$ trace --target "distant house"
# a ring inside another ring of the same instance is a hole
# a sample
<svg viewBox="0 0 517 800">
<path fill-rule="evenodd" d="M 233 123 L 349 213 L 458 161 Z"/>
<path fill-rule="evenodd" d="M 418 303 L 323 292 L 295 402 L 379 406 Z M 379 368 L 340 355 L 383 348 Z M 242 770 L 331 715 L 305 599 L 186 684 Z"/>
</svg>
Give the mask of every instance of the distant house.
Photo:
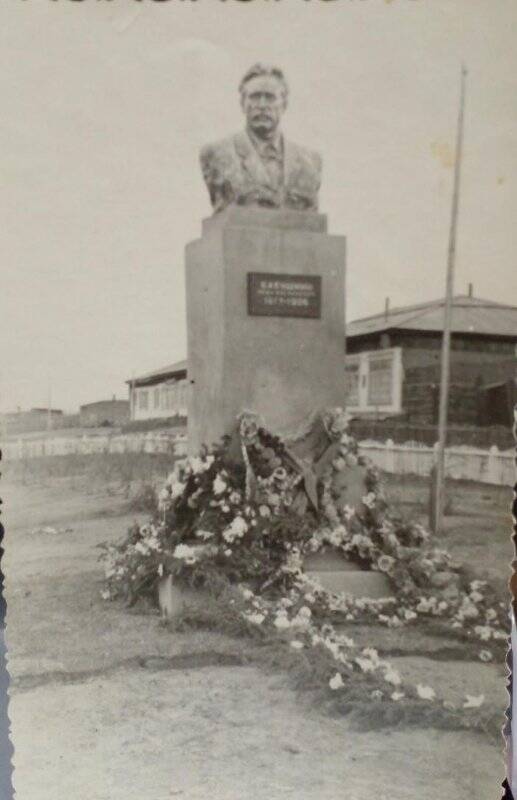
<svg viewBox="0 0 517 800">
<path fill-rule="evenodd" d="M 145 374 L 128 381 L 130 398 L 130 417 L 132 421 L 165 418 L 177 416 L 187 417 L 188 397 L 190 388 L 187 378 L 187 361 L 183 360 Z"/>
<path fill-rule="evenodd" d="M 129 420 L 130 414 L 130 404 L 128 400 L 118 400 L 114 397 L 110 400 L 103 400 L 81 405 L 79 415 L 79 424 L 83 427 L 91 427 L 114 426 L 122 425 Z"/>
<path fill-rule="evenodd" d="M 64 419 L 63 411 L 59 409 L 37 408 L 33 408 L 25 411 L 19 410 L 15 412 L 1 414 L 0 422 L 3 433 L 7 435 L 20 433 L 35 432 L 62 427 Z"/>
<path fill-rule="evenodd" d="M 418 424 L 435 424 L 437 420 L 444 307 L 444 299 L 431 302 L 387 310 L 382 313 L 351 322 L 346 331 L 346 372 L 348 391 L 348 408 L 359 416 L 380 416 L 402 415 L 407 422 Z M 511 410 L 516 397 L 515 382 L 517 374 L 517 307 L 476 298 L 470 295 L 455 297 L 453 303 L 451 345 L 451 380 L 449 398 L 449 419 L 452 424 L 466 425 L 511 424 Z"/>
</svg>

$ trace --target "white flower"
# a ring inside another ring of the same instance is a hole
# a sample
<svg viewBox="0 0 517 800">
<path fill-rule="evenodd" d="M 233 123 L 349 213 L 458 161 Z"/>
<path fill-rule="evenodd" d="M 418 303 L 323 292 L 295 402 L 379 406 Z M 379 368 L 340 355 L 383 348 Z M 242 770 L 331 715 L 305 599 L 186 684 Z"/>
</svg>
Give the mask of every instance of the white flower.
<svg viewBox="0 0 517 800">
<path fill-rule="evenodd" d="M 183 494 L 185 488 L 185 484 L 179 481 L 174 481 L 171 486 L 171 499 L 175 499 L 179 497 Z"/>
<path fill-rule="evenodd" d="M 433 700 L 436 696 L 434 691 L 431 687 L 418 684 L 416 688 L 418 696 L 422 699 L 427 700 Z"/>
<path fill-rule="evenodd" d="M 220 477 L 219 473 L 214 480 L 212 485 L 213 491 L 216 496 L 222 494 L 227 488 L 226 482 Z"/>
<path fill-rule="evenodd" d="M 379 656 L 377 650 L 373 648 L 364 648 L 362 651 L 362 655 L 371 660 L 377 666 L 380 662 Z"/>
<path fill-rule="evenodd" d="M 230 526 L 235 533 L 238 537 L 242 537 L 246 533 L 248 529 L 248 525 L 244 519 L 244 518 L 240 516 L 236 516 L 232 522 Z"/>
<path fill-rule="evenodd" d="M 404 618 L 408 621 L 410 621 L 416 618 L 417 616 L 416 612 L 413 611 L 409 609 L 405 609 L 404 612 Z"/>
<path fill-rule="evenodd" d="M 391 699 L 395 701 L 398 701 L 404 698 L 404 693 L 399 691 L 396 691 L 391 694 Z"/>
<path fill-rule="evenodd" d="M 105 589 L 100 592 L 101 598 L 104 600 L 109 600 L 111 596 L 109 590 Z"/>
<path fill-rule="evenodd" d="M 241 494 L 237 491 L 232 491 L 229 497 L 229 501 L 234 504 L 238 504 L 241 502 L 242 498 Z"/>
<path fill-rule="evenodd" d="M 488 621 L 492 621 L 496 619 L 497 617 L 497 612 L 492 608 L 489 609 L 488 608 L 485 615 L 487 620 Z"/>
<path fill-rule="evenodd" d="M 342 525 L 337 525 L 327 536 L 327 540 L 335 546 L 341 545 L 343 541 L 347 534 L 346 528 Z"/>
<path fill-rule="evenodd" d="M 200 457 L 191 457 L 188 462 L 188 465 L 194 475 L 199 474 L 204 471 L 207 467 Z"/>
<path fill-rule="evenodd" d="M 482 694 L 478 696 L 466 695 L 466 700 L 463 704 L 463 708 L 479 708 L 484 702 L 485 698 L 486 697 Z"/>
<path fill-rule="evenodd" d="M 367 492 L 369 493 L 362 498 L 362 503 L 367 507 L 371 509 L 373 509 L 375 505 L 376 499 L 376 495 L 372 492 Z"/>
<path fill-rule="evenodd" d="M 278 467 L 273 471 L 272 478 L 275 480 L 282 482 L 286 480 L 287 476 L 287 471 L 282 467 Z"/>
<path fill-rule="evenodd" d="M 378 558 L 377 565 L 379 570 L 389 574 L 391 572 L 392 572 L 395 565 L 395 559 L 389 555 L 383 554 Z"/>
<path fill-rule="evenodd" d="M 482 641 L 487 641 L 491 638 L 492 634 L 492 629 L 488 626 L 479 626 L 474 626 L 474 631 L 477 635 Z"/>
<path fill-rule="evenodd" d="M 377 689 L 376 689 L 372 691 L 371 694 L 372 699 L 382 699 L 383 695 L 383 693 L 381 690 Z"/>
<path fill-rule="evenodd" d="M 355 661 L 363 672 L 367 673 L 375 671 L 376 667 L 369 659 L 364 659 L 356 656 Z"/>
<path fill-rule="evenodd" d="M 196 536 L 201 539 L 206 540 L 213 537 L 214 533 L 213 532 L 201 529 L 197 529 Z"/>
<path fill-rule="evenodd" d="M 290 646 L 294 649 L 299 650 L 303 649 L 304 645 L 302 641 L 297 640 L 293 640 L 290 642 Z"/>
<path fill-rule="evenodd" d="M 289 628 L 291 624 L 285 612 L 280 612 L 276 617 L 274 621 L 275 627 L 279 630 L 283 630 Z"/>
<path fill-rule="evenodd" d="M 250 614 L 246 614 L 245 617 L 252 623 L 257 625 L 261 625 L 265 619 L 265 615 L 261 613 L 252 613 Z"/>
<path fill-rule="evenodd" d="M 312 613 L 310 608 L 306 606 L 304 606 L 299 609 L 298 614 L 300 616 L 308 619 L 311 617 Z"/>
<path fill-rule="evenodd" d="M 435 603 L 435 598 L 432 597 L 430 598 L 421 597 L 417 606 L 416 607 L 416 611 L 420 613 L 427 613 L 433 610 Z"/>
<path fill-rule="evenodd" d="M 323 643 L 326 649 L 330 651 L 336 660 L 339 656 L 340 652 L 339 644 L 329 639 L 325 639 Z"/>
<path fill-rule="evenodd" d="M 483 596 L 480 592 L 476 591 L 472 591 L 470 594 L 470 598 L 473 603 L 479 603 L 483 600 Z"/>
<path fill-rule="evenodd" d="M 242 538 L 248 529 L 248 525 L 244 519 L 244 518 L 240 516 L 236 516 L 232 521 L 229 527 L 223 531 L 223 537 L 228 543 L 232 543 L 236 538 Z"/>
<path fill-rule="evenodd" d="M 329 680 L 329 687 L 333 690 L 337 690 L 343 687 L 344 685 L 341 674 L 337 672 L 336 672 L 334 676 Z"/>
<path fill-rule="evenodd" d="M 241 592 L 244 598 L 248 600 L 254 597 L 254 596 L 253 592 L 249 589 L 245 587 L 241 589 Z"/>
<path fill-rule="evenodd" d="M 353 509 L 350 505 L 346 504 L 343 508 L 343 513 L 347 521 L 348 521 L 354 516 L 355 512 L 354 507 Z"/>
<path fill-rule="evenodd" d="M 195 562 L 196 554 L 194 548 L 183 544 L 178 544 L 173 552 L 173 557 L 178 559 L 185 560 L 194 560 Z"/>
<path fill-rule="evenodd" d="M 475 618 L 479 615 L 479 611 L 474 603 L 470 599 L 468 596 L 465 596 L 463 600 L 460 608 L 460 612 L 464 618 Z"/>
<path fill-rule="evenodd" d="M 232 555 L 232 550 L 229 548 L 228 548 L 224 550 L 224 554 L 227 558 L 228 557 Z"/>
<path fill-rule="evenodd" d="M 492 661 L 493 656 L 492 655 L 491 651 L 485 649 L 480 651 L 478 655 L 481 661 L 486 662 L 486 663 Z"/>
<path fill-rule="evenodd" d="M 271 515 L 271 511 L 270 509 L 267 505 L 263 504 L 259 506 L 259 512 L 260 516 L 264 518 L 269 518 Z"/>
<path fill-rule="evenodd" d="M 400 685 L 402 681 L 401 682 L 401 677 L 399 673 L 395 669 L 390 666 L 384 674 L 384 679 L 388 682 L 396 686 Z"/>
</svg>

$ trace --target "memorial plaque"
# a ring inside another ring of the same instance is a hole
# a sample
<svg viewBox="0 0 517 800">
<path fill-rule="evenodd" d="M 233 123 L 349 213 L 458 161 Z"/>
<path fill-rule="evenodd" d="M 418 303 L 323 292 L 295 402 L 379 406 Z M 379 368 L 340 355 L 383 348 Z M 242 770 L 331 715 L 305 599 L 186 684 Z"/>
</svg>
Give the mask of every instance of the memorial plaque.
<svg viewBox="0 0 517 800">
<path fill-rule="evenodd" d="M 283 316 L 313 318 L 321 318 L 321 276 L 317 276 L 248 272 L 248 314 L 262 316 Z"/>
</svg>

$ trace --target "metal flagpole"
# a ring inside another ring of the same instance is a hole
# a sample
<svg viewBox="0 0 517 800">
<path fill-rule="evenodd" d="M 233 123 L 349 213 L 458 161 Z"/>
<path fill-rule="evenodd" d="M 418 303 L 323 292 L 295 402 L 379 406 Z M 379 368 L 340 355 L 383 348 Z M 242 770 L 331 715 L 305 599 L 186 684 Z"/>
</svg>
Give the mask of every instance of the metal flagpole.
<svg viewBox="0 0 517 800">
<path fill-rule="evenodd" d="M 467 70 L 462 64 L 461 79 L 461 90 L 457 134 L 453 197 L 449 240 L 444 317 L 444 325 L 442 341 L 441 362 L 440 398 L 439 407 L 439 431 L 434 498 L 434 531 L 439 534 L 442 530 L 445 493 L 445 451 L 447 428 L 449 383 L 450 375 L 450 344 L 453 298 L 454 271 L 456 247 L 456 235 L 458 214 L 463 134 Z"/>
<path fill-rule="evenodd" d="M 51 399 L 51 383 L 49 377 L 48 384 L 48 389 L 47 412 L 47 430 L 51 430 L 52 426 L 51 407 L 52 400 Z"/>
</svg>

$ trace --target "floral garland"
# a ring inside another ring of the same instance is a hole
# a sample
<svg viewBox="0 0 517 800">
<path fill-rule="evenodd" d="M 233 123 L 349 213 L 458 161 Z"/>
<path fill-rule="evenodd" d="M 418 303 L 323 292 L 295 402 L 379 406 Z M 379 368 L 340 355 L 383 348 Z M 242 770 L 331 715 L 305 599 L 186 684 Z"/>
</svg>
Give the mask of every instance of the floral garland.
<svg viewBox="0 0 517 800">
<path fill-rule="evenodd" d="M 168 573 L 177 582 L 201 587 L 222 582 L 238 588 L 238 601 L 232 596 L 241 617 L 247 624 L 286 638 L 293 650 L 317 649 L 331 655 L 333 666 L 327 682 L 332 694 L 341 691 L 352 674 L 363 676 L 366 696 L 396 702 L 405 699 L 427 702 L 437 699 L 431 686 L 403 686 L 399 673 L 372 648 L 358 649 L 351 637 L 337 631 L 335 626 L 371 620 L 395 628 L 433 619 L 477 642 L 507 642 L 507 610 L 486 582 L 470 580 L 445 550 L 434 547 L 429 533 L 418 523 L 399 520 L 389 509 L 376 471 L 358 452 L 356 441 L 348 434 L 348 416 L 340 409 L 333 409 L 320 417 L 326 440 L 321 455 L 312 465 L 296 456 L 279 437 L 269 434 L 260 418 L 247 412 L 240 416 L 236 432 L 211 451 L 204 447 L 199 455 L 177 462 L 159 495 L 158 507 L 151 522 L 131 528 L 124 543 L 103 546 L 106 581 L 103 598 L 125 597 L 132 604 L 141 596 L 155 597 L 157 582 Z M 394 589 L 395 597 L 377 600 L 359 599 L 327 592 L 303 571 L 304 557 L 329 547 L 362 566 L 385 573 Z M 343 502 L 342 477 L 361 468 L 366 491 L 355 508 Z M 464 708 L 475 708 L 483 702 L 483 697 L 465 699 Z M 492 661 L 493 653 L 486 646 L 478 652 L 482 661 Z"/>
</svg>

